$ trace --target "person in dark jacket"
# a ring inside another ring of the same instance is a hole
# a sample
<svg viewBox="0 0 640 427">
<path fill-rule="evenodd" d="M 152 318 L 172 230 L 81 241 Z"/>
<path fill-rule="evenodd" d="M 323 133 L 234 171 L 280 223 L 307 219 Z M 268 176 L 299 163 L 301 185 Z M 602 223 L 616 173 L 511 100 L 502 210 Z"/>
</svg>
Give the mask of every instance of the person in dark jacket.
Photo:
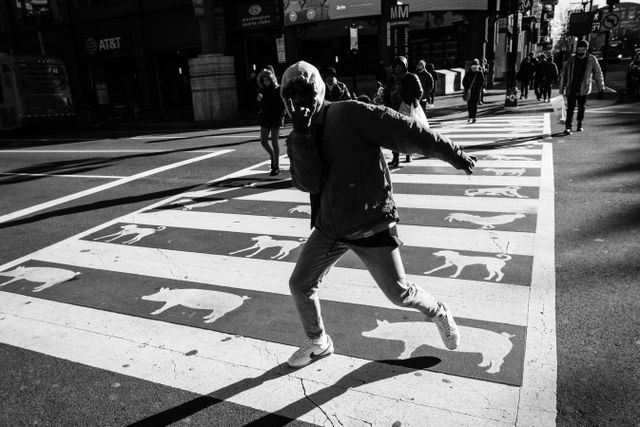
<svg viewBox="0 0 640 427">
<path fill-rule="evenodd" d="M 346 85 L 342 82 L 336 79 L 337 73 L 334 67 L 329 67 L 326 72 L 325 78 L 326 90 L 326 99 L 331 102 L 341 101 L 348 100 L 352 99 L 351 95 Z"/>
<path fill-rule="evenodd" d="M 430 157 L 436 157 L 469 174 L 473 172 L 476 160 L 446 137 L 428 128 L 419 121 L 401 114 L 387 107 L 352 101 L 332 103 L 324 101 L 325 86 L 318 70 L 311 64 L 301 61 L 290 66 L 283 74 L 281 93 L 294 128 L 287 139 L 287 153 L 290 159 L 292 184 L 301 191 L 310 193 L 312 230 L 299 255 L 288 284 L 308 340 L 286 361 L 290 367 L 300 368 L 335 352 L 332 341 L 326 332 L 321 314 L 318 290 L 325 276 L 346 252 L 351 250 L 361 259 L 384 294 L 396 305 L 418 310 L 437 327 L 446 348 L 452 350 L 459 345 L 460 335 L 453 316 L 447 306 L 408 280 L 403 267 L 396 224 L 399 218 L 392 190 L 391 177 L 381 147 L 404 152 L 417 152 Z"/>
<path fill-rule="evenodd" d="M 484 87 L 485 81 L 484 74 L 480 68 L 480 61 L 477 59 L 473 59 L 470 71 L 466 73 L 463 79 L 463 87 L 467 94 L 467 103 L 469 119 L 468 118 L 468 123 L 475 123 L 477 114 L 478 104 L 481 92 Z"/>
<path fill-rule="evenodd" d="M 257 75 L 258 91 L 257 99 L 258 103 L 258 122 L 260 126 L 260 136 L 261 144 L 270 156 L 271 164 L 270 176 L 274 176 L 280 173 L 279 164 L 279 132 L 284 120 L 285 106 L 279 94 L 279 86 L 274 73 L 268 69 L 264 69 Z M 269 144 L 269 135 L 271 135 L 271 147 Z"/>
<path fill-rule="evenodd" d="M 487 81 L 488 72 L 489 72 L 487 59 L 484 56 L 480 61 L 480 70 L 482 71 L 483 75 L 483 81 L 484 81 L 482 89 L 480 92 L 479 105 L 483 105 L 484 103 L 484 96 L 486 91 Z"/>
<path fill-rule="evenodd" d="M 397 56 L 393 62 L 393 73 L 390 77 L 384 90 L 384 105 L 400 112 L 402 106 L 407 107 L 419 107 L 419 100 L 422 98 L 423 92 L 420 80 L 416 74 L 408 72 L 408 62 L 406 57 L 402 56 Z M 390 167 L 395 168 L 399 167 L 399 152 L 393 150 L 393 158 L 389 165 Z M 406 161 L 411 163 L 411 154 L 406 154 Z"/>
<path fill-rule="evenodd" d="M 437 88 L 438 78 L 438 76 L 434 66 L 433 63 L 428 63 L 426 67 L 427 72 L 432 76 L 433 80 L 433 87 L 430 94 L 429 103 L 433 105 L 435 105 L 435 92 Z"/>
<path fill-rule="evenodd" d="M 516 75 L 516 78 L 520 83 L 521 90 L 520 99 L 527 99 L 529 89 L 529 85 L 535 71 L 535 66 L 531 61 L 531 57 L 527 55 L 523 60 L 520 65 L 519 69 Z"/>
<path fill-rule="evenodd" d="M 545 55 L 542 69 L 543 73 L 541 92 L 543 101 L 550 102 L 552 85 L 557 82 L 558 78 L 558 70 L 556 65 L 553 61 L 552 57 L 546 57 Z"/>
<path fill-rule="evenodd" d="M 534 90 L 538 101 L 542 101 L 542 94 L 543 84 L 545 76 L 545 58 L 544 54 L 540 54 L 536 61 L 535 65 L 534 86 Z"/>
<path fill-rule="evenodd" d="M 421 85 L 423 90 L 423 95 L 420 100 L 420 104 L 422 108 L 426 111 L 427 104 L 429 104 L 431 93 L 433 91 L 434 83 L 433 78 L 430 73 L 426 69 L 426 61 L 420 60 L 416 67 L 416 74 L 420 80 Z"/>
</svg>

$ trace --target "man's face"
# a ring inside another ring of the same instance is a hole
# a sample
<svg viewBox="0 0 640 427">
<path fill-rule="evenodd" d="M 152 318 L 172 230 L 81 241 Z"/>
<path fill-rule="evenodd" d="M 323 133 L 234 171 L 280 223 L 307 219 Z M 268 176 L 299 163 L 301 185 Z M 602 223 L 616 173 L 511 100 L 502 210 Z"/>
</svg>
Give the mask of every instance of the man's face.
<svg viewBox="0 0 640 427">
<path fill-rule="evenodd" d="M 401 64 L 395 64 L 393 70 L 394 68 L 394 73 L 397 75 L 401 75 L 404 73 L 405 69 Z"/>
<path fill-rule="evenodd" d="M 305 107 L 304 108 L 310 109 L 314 106 L 315 102 L 315 93 L 313 89 L 309 86 L 305 84 L 297 83 L 293 83 L 287 90 L 284 94 L 285 98 L 290 98 L 295 108 Z"/>
<path fill-rule="evenodd" d="M 326 77 L 325 82 L 327 85 L 332 86 L 336 84 L 337 80 L 337 78 L 333 75 L 331 75 Z"/>
<path fill-rule="evenodd" d="M 422 63 L 419 63 L 416 68 L 418 72 L 420 72 L 424 71 L 424 67 Z"/>
<path fill-rule="evenodd" d="M 585 47 L 578 47 L 577 50 L 577 55 L 581 57 L 583 57 L 585 56 L 587 52 L 587 48 Z"/>
</svg>

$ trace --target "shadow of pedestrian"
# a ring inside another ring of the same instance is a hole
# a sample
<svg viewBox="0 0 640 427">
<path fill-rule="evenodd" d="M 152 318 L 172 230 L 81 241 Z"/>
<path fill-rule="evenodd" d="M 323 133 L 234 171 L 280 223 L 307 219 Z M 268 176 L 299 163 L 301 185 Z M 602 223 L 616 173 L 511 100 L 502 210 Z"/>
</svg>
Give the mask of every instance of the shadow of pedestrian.
<svg viewBox="0 0 640 427">
<path fill-rule="evenodd" d="M 335 398 L 341 396 L 349 390 L 368 384 L 425 369 L 431 368 L 442 361 L 435 357 L 414 357 L 416 358 L 372 361 L 358 368 L 341 378 L 334 384 L 325 387 L 292 403 L 275 412 L 263 416 L 245 425 L 250 426 L 283 426 L 300 417 L 318 408 Z M 291 369 L 286 363 L 282 363 L 254 378 L 247 378 L 213 392 L 208 395 L 199 397 L 131 424 L 131 426 L 164 426 L 174 423 L 242 393 L 259 386 L 271 380 L 288 375 L 296 378 L 296 371 Z M 298 377 L 304 389 L 304 379 Z"/>
</svg>

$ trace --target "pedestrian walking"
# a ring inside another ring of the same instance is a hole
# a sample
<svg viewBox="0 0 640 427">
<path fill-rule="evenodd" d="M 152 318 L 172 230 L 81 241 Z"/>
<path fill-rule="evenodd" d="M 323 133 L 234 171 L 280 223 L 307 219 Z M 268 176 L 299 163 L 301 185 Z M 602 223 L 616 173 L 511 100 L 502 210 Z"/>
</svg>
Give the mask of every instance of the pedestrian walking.
<svg viewBox="0 0 640 427">
<path fill-rule="evenodd" d="M 429 72 L 430 73 L 433 79 L 433 87 L 430 94 L 429 103 L 433 106 L 435 106 L 435 94 L 437 87 L 438 78 L 437 73 L 433 64 L 434 63 L 428 63 L 426 67 L 428 73 Z"/>
<path fill-rule="evenodd" d="M 536 57 L 535 56 L 534 52 L 530 52 L 529 51 L 528 56 L 533 67 L 533 72 L 531 77 L 530 88 L 530 89 L 535 91 L 535 72 L 537 67 L 538 61 Z"/>
<path fill-rule="evenodd" d="M 543 85 L 545 74 L 545 57 L 542 53 L 537 59 L 535 64 L 534 87 L 535 94 L 538 101 L 542 101 L 542 93 Z"/>
<path fill-rule="evenodd" d="M 325 328 L 321 314 L 318 290 L 326 274 L 348 250 L 352 250 L 363 262 L 382 291 L 394 304 L 419 310 L 437 327 L 446 348 L 453 350 L 459 345 L 460 335 L 452 313 L 445 304 L 407 280 L 399 249 L 401 243 L 397 232 L 398 212 L 394 201 L 389 170 L 385 163 L 381 148 L 407 152 L 419 152 L 430 157 L 437 157 L 468 174 L 472 173 L 476 160 L 446 137 L 387 107 L 364 104 L 356 101 L 331 103 L 324 100 L 325 86 L 316 67 L 303 61 L 291 65 L 283 74 L 281 93 L 292 121 L 293 130 L 287 139 L 287 151 L 290 161 L 293 186 L 310 194 L 312 231 L 302 249 L 288 284 L 308 340 L 286 361 L 290 367 L 299 368 L 334 353 L 333 343 Z"/>
<path fill-rule="evenodd" d="M 535 67 L 531 60 L 530 56 L 526 56 L 523 60 L 520 65 L 519 69 L 516 75 L 516 78 L 520 83 L 521 92 L 520 99 L 527 99 L 528 95 L 529 88 L 530 82 L 535 72 Z"/>
<path fill-rule="evenodd" d="M 346 85 L 342 82 L 337 79 L 337 73 L 334 67 L 329 67 L 326 72 L 325 76 L 326 92 L 326 99 L 331 102 L 347 100 L 352 99 L 351 95 Z"/>
<path fill-rule="evenodd" d="M 577 42 L 576 53 L 567 61 L 563 67 L 561 91 L 567 98 L 567 112 L 564 135 L 570 135 L 572 132 L 572 123 L 574 111 L 577 102 L 578 111 L 577 114 L 577 131 L 583 131 L 583 122 L 587 97 L 592 92 L 592 78 L 595 79 L 598 91 L 598 96 L 601 100 L 604 90 L 604 78 L 599 64 L 595 56 L 587 53 L 589 45 L 584 39 Z"/>
<path fill-rule="evenodd" d="M 474 59 L 471 66 L 470 72 L 466 73 L 463 79 L 463 89 L 464 87 L 463 99 L 467 101 L 468 115 L 468 123 L 476 123 L 478 104 L 480 98 L 480 94 L 484 86 L 484 75 L 480 69 L 480 63 L 478 59 Z"/>
<path fill-rule="evenodd" d="M 488 61 L 483 57 L 480 61 L 480 71 L 482 72 L 483 76 L 483 81 L 484 81 L 481 92 L 480 91 L 479 105 L 483 105 L 484 103 L 484 96 L 486 92 L 487 81 L 488 69 Z"/>
<path fill-rule="evenodd" d="M 426 61 L 420 60 L 416 67 L 416 74 L 420 81 L 423 90 L 423 94 L 419 102 L 426 114 L 427 104 L 430 104 L 429 100 L 433 89 L 434 83 L 433 78 L 430 73 L 426 69 Z"/>
<path fill-rule="evenodd" d="M 541 94 L 544 102 L 550 102 L 552 86 L 557 82 L 558 76 L 558 71 L 557 67 L 553 61 L 552 57 L 546 57 L 545 55 L 542 65 L 543 74 Z"/>
<path fill-rule="evenodd" d="M 405 56 L 397 56 L 393 62 L 393 73 L 390 77 L 384 90 L 385 105 L 404 114 L 408 114 L 407 108 L 414 107 L 419 107 L 419 101 L 422 97 L 423 93 L 420 80 L 416 74 L 408 72 L 408 62 Z M 391 168 L 399 168 L 399 151 L 392 151 L 393 158 L 389 165 Z M 406 162 L 411 162 L 411 154 L 406 154 Z"/>
<path fill-rule="evenodd" d="M 258 105 L 258 122 L 260 126 L 260 138 L 261 144 L 269 155 L 271 162 L 271 168 L 270 175 L 274 176 L 280 173 L 279 164 L 279 134 L 280 128 L 283 124 L 285 108 L 283 101 L 279 94 L 279 87 L 274 73 L 268 69 L 264 69 L 258 74 L 257 81 L 259 89 L 257 97 Z M 271 147 L 269 144 L 269 136 L 271 136 Z"/>
</svg>

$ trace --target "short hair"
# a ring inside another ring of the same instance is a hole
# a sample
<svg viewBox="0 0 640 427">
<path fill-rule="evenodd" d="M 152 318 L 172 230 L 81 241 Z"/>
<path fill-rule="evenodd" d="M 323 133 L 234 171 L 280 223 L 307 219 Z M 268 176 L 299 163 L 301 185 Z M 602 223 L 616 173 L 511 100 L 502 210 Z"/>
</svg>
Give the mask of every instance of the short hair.
<svg viewBox="0 0 640 427">
<path fill-rule="evenodd" d="M 587 48 L 589 47 L 589 43 L 585 40 L 581 40 L 577 42 L 577 48 L 581 48 L 582 47 Z"/>
</svg>

